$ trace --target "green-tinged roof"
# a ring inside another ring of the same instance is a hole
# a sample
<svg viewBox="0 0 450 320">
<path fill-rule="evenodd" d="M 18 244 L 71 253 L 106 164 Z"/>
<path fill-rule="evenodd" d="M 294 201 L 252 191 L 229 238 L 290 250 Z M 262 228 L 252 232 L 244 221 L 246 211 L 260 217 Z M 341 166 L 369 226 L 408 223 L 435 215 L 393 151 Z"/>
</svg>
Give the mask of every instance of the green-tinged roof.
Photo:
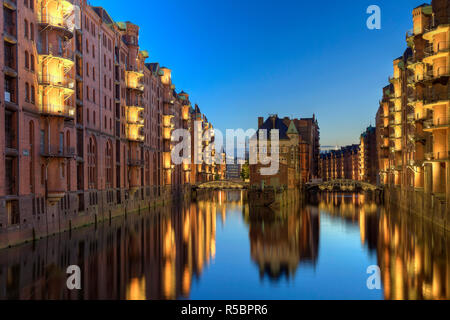
<svg viewBox="0 0 450 320">
<path fill-rule="evenodd" d="M 433 6 L 429 5 L 427 6 L 422 9 L 424 13 L 428 15 L 432 15 L 433 11 L 432 12 L 432 7 Z"/>
<path fill-rule="evenodd" d="M 287 132 L 288 136 L 290 134 L 299 134 L 297 129 L 293 121 L 291 121 L 288 129 Z"/>
<path fill-rule="evenodd" d="M 144 58 L 149 58 L 149 52 L 146 50 L 141 50 L 140 52 Z"/>
<path fill-rule="evenodd" d="M 119 28 L 120 29 L 124 31 L 127 29 L 126 24 L 125 22 L 118 22 L 116 23 Z"/>
</svg>

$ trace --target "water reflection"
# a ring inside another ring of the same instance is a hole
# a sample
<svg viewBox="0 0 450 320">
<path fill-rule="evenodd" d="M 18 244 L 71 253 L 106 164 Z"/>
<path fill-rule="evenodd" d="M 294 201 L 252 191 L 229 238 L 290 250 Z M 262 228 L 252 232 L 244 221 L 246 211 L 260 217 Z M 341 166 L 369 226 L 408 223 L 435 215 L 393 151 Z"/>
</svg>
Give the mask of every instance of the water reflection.
<svg viewBox="0 0 450 320">
<path fill-rule="evenodd" d="M 319 230 L 320 220 L 317 208 L 309 208 L 302 210 L 297 206 L 287 209 L 281 209 L 278 213 L 268 209 L 261 215 L 262 208 L 252 209 L 247 217 L 249 226 L 249 233 L 251 253 L 252 260 L 258 265 L 261 279 L 267 276 L 271 281 L 277 281 L 284 276 L 287 279 L 294 277 L 300 264 L 306 264 L 315 265 L 318 257 L 319 243 Z M 257 213 L 257 217 L 253 216 Z"/>
<path fill-rule="evenodd" d="M 377 262 L 382 272 L 383 291 L 379 298 L 392 299 L 450 299 L 450 278 L 449 243 L 447 235 L 422 221 L 390 211 L 361 196 L 330 194 L 322 196 L 316 204 L 306 206 L 299 203 L 276 211 L 249 208 L 241 191 L 212 193 L 194 203 L 173 205 L 137 215 L 129 215 L 98 226 L 81 229 L 15 248 L 0 251 L 0 299 L 139 299 L 240 298 L 375 298 L 365 287 L 366 267 Z M 70 291 L 66 289 L 66 267 L 74 264 L 80 266 L 82 273 L 82 291 Z M 333 264 L 339 262 L 342 286 L 333 289 L 329 279 L 333 279 Z M 278 286 L 266 285 L 265 278 Z M 354 270 L 362 270 L 362 275 L 356 275 Z M 232 240 L 239 241 L 237 247 Z"/>
</svg>

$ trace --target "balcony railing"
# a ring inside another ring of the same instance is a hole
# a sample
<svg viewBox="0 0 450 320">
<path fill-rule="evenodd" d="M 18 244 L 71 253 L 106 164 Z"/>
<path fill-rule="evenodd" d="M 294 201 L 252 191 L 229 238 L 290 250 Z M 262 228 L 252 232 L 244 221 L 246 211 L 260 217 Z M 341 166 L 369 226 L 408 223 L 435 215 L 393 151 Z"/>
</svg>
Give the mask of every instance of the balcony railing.
<svg viewBox="0 0 450 320">
<path fill-rule="evenodd" d="M 436 46 L 434 44 L 428 45 L 430 46 L 425 47 L 424 51 L 425 57 L 429 57 L 440 53 L 443 52 L 448 52 L 450 48 L 450 42 L 448 41 L 439 41 Z"/>
<path fill-rule="evenodd" d="M 75 148 L 73 147 L 63 147 L 51 145 L 51 146 L 46 147 L 45 149 L 41 151 L 41 155 L 42 157 L 53 158 L 74 158 L 76 153 L 75 152 Z"/>
<path fill-rule="evenodd" d="M 444 118 L 430 119 L 425 121 L 424 124 L 424 128 L 426 129 L 430 129 L 444 127 L 450 126 L 450 117 L 446 118 Z"/>
<path fill-rule="evenodd" d="M 41 24 L 49 25 L 51 26 L 60 28 L 68 32 L 73 33 L 74 25 L 70 23 L 69 23 L 68 19 L 67 19 L 62 16 L 57 16 L 46 13 L 38 12 L 37 17 L 37 21 Z"/>
<path fill-rule="evenodd" d="M 441 161 L 450 160 L 450 151 L 444 152 L 446 151 L 441 151 L 443 152 L 433 152 L 427 153 L 425 154 L 425 158 L 429 161 Z"/>
<path fill-rule="evenodd" d="M 55 104 L 45 104 L 40 106 L 40 110 L 41 114 L 48 116 L 57 116 L 69 118 L 74 118 L 76 109 L 72 106 Z"/>
<path fill-rule="evenodd" d="M 450 24 L 450 18 L 445 19 L 445 18 L 441 19 L 434 19 L 434 21 L 424 28 L 425 30 L 425 32 L 430 32 L 436 29 L 441 25 L 445 25 Z"/>
<path fill-rule="evenodd" d="M 74 52 L 71 50 L 64 48 L 60 49 L 48 48 L 40 48 L 42 49 L 38 50 L 38 54 L 43 55 L 48 55 L 59 58 L 70 60 L 70 61 L 74 61 L 75 57 Z"/>
<path fill-rule="evenodd" d="M 69 77 L 69 76 L 65 75 L 62 77 L 57 76 L 48 74 L 39 74 L 38 78 L 41 85 L 48 86 L 54 86 L 69 89 L 74 89 L 75 84 L 74 80 Z"/>
<path fill-rule="evenodd" d="M 441 92 L 439 93 L 432 93 L 426 97 L 424 99 L 424 103 L 427 104 L 433 104 L 438 102 L 450 100 L 450 93 L 448 92 Z"/>
<path fill-rule="evenodd" d="M 131 83 L 128 81 L 127 80 L 126 85 L 128 89 L 137 90 L 141 92 L 143 92 L 145 90 L 145 86 L 144 84 L 140 82 L 136 83 Z"/>
<path fill-rule="evenodd" d="M 446 66 L 442 66 L 434 70 L 430 70 L 428 71 L 424 74 L 417 77 L 417 82 L 422 81 L 426 81 L 433 80 L 437 79 L 441 77 L 446 77 L 450 76 L 450 68 Z"/>
</svg>

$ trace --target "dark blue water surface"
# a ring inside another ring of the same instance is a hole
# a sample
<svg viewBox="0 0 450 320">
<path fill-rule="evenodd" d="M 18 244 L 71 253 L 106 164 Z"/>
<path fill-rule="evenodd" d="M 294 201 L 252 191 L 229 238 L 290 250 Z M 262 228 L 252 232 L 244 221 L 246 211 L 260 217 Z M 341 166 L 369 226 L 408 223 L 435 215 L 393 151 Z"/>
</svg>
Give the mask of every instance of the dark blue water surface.
<svg viewBox="0 0 450 320">
<path fill-rule="evenodd" d="M 366 200 L 364 196 L 331 194 L 323 196 L 317 204 L 309 205 L 298 203 L 275 211 L 250 208 L 245 202 L 245 193 L 238 191 L 222 191 L 213 193 L 195 203 L 180 204 L 119 218 L 103 224 L 66 233 L 18 247 L 0 251 L 0 299 L 422 299 L 449 299 L 450 260 L 449 255 L 449 242 L 445 232 L 407 215 Z M 69 291 L 66 285 L 66 268 L 75 264 L 81 268 L 82 290 Z M 379 266 L 380 289 L 368 289 L 367 282 L 369 275 L 367 269 L 371 266 Z"/>
</svg>

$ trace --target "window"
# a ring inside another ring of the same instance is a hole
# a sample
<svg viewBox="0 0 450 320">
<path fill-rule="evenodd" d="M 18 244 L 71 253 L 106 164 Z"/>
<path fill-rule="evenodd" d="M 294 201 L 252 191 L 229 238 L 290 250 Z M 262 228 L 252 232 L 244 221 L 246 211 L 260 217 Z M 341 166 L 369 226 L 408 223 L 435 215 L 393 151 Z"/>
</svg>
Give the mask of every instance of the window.
<svg viewBox="0 0 450 320">
<path fill-rule="evenodd" d="M 28 25 L 28 21 L 26 20 L 24 20 L 24 36 L 27 40 L 28 38 L 29 32 Z"/>
<path fill-rule="evenodd" d="M 26 102 L 30 102 L 30 89 L 29 84 L 27 81 L 25 84 L 25 100 Z"/>
<path fill-rule="evenodd" d="M 94 137 L 90 137 L 88 143 L 87 153 L 88 159 L 88 179 L 89 189 L 95 189 L 97 185 L 97 149 L 95 139 Z"/>
<path fill-rule="evenodd" d="M 25 68 L 28 69 L 29 69 L 29 55 L 28 51 L 25 51 L 25 56 L 24 54 L 25 58 Z"/>
<path fill-rule="evenodd" d="M 35 102 L 35 86 L 33 85 L 31 85 L 30 101 L 33 105 Z"/>
<path fill-rule="evenodd" d="M 29 161 L 29 177 L 30 189 L 31 193 L 35 193 L 34 190 L 35 173 L 34 172 L 34 144 L 35 146 L 34 139 L 34 122 L 30 120 L 29 125 L 29 148 L 30 152 Z"/>
<path fill-rule="evenodd" d="M 59 147 L 58 152 L 59 154 L 63 154 L 64 148 L 64 134 L 65 133 L 61 132 L 59 134 Z"/>
<path fill-rule="evenodd" d="M 45 151 L 45 132 L 44 130 L 40 130 L 40 152 L 42 155 Z"/>
<path fill-rule="evenodd" d="M 31 54 L 30 57 L 30 67 L 31 71 L 35 71 L 35 59 L 33 54 Z"/>
<path fill-rule="evenodd" d="M 113 153 L 111 141 L 108 141 L 106 147 L 105 168 L 106 180 L 106 184 L 107 188 L 111 188 L 113 184 Z"/>
<path fill-rule="evenodd" d="M 16 167 L 15 165 L 16 159 L 12 157 L 6 157 L 5 162 L 5 179 L 6 185 L 5 183 L 6 189 L 6 195 L 12 195 L 16 194 L 16 171 L 15 173 Z"/>
<path fill-rule="evenodd" d="M 33 42 L 34 40 L 34 25 L 32 22 L 30 25 L 30 38 Z"/>
</svg>

